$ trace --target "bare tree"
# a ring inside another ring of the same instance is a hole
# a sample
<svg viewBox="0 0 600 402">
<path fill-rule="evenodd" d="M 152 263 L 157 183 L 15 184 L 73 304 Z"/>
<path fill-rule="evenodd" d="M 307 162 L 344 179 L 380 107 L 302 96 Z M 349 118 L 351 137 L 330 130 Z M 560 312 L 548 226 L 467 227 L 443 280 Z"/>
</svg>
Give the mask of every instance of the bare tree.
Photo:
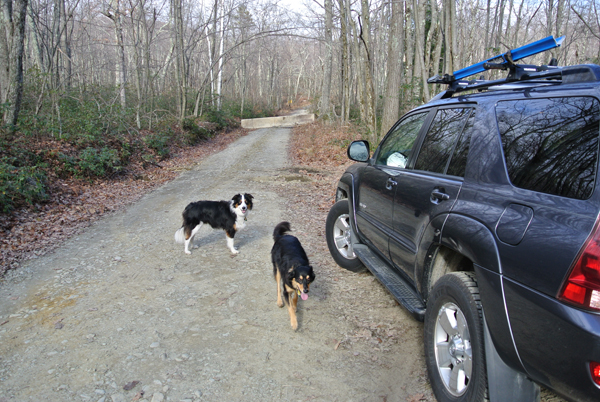
<svg viewBox="0 0 600 402">
<path fill-rule="evenodd" d="M 27 0 L 2 0 L 2 8 L 0 11 L 0 25 L 2 28 L 0 36 L 0 76 L 0 104 L 8 106 L 3 111 L 3 122 L 14 127 L 17 125 L 21 104 L 23 85 L 23 62 L 25 31 L 27 4 Z"/>
<path fill-rule="evenodd" d="M 123 30 L 123 14 L 121 8 L 121 0 L 112 0 L 109 9 L 104 11 L 104 15 L 113 21 L 117 55 L 116 62 L 116 70 L 115 72 L 116 82 L 119 89 L 119 95 L 121 107 L 125 109 L 127 105 L 126 98 L 127 70 L 125 48 Z"/>
<path fill-rule="evenodd" d="M 372 52 L 371 43 L 371 27 L 370 8 L 368 0 L 361 0 L 361 13 L 358 17 L 358 31 L 356 32 L 357 42 L 357 55 L 360 55 L 360 72 L 359 76 L 360 88 L 360 102 L 362 118 L 368 129 L 371 142 L 377 143 L 378 134 L 376 125 L 375 102 L 375 93 L 373 79 Z"/>
<path fill-rule="evenodd" d="M 144 106 L 150 101 L 151 97 L 150 95 L 152 86 L 151 57 L 151 49 L 150 47 L 153 33 L 156 22 L 156 8 L 149 19 L 146 8 L 146 0 L 130 0 L 129 7 L 129 15 L 131 30 L 132 43 L 131 50 L 133 54 L 132 58 L 134 62 L 135 74 L 135 85 L 137 97 L 136 112 L 136 122 L 138 129 L 142 128 L 142 114 Z"/>
<path fill-rule="evenodd" d="M 341 69 L 340 73 L 341 77 L 341 119 L 342 123 L 349 120 L 350 104 L 350 64 L 349 59 L 350 55 L 349 32 L 349 0 L 339 0 L 340 18 L 340 30 L 341 52 Z"/>
<path fill-rule="evenodd" d="M 577 16 L 583 23 L 590 33 L 595 37 L 600 40 L 600 17 L 598 9 L 596 4 L 594 1 L 590 1 L 587 12 L 583 11 L 578 11 L 575 6 L 571 6 L 571 9 L 575 12 Z M 587 17 L 583 14 L 588 13 Z"/>
<path fill-rule="evenodd" d="M 383 113 L 381 125 L 380 136 L 382 136 L 386 133 L 399 117 L 400 99 L 403 66 L 404 44 L 404 31 L 403 27 L 404 15 L 404 0 L 396 1 L 391 0 L 390 31 L 388 42 L 387 73 L 386 80 L 386 89 L 384 99 Z"/>
<path fill-rule="evenodd" d="M 324 34 L 325 54 L 323 64 L 323 82 L 320 103 L 320 115 L 329 117 L 331 116 L 330 105 L 331 84 L 332 74 L 333 52 L 333 42 L 332 38 L 333 20 L 333 7 L 332 0 L 325 0 L 324 3 L 325 19 Z"/>
<path fill-rule="evenodd" d="M 446 50 L 444 62 L 445 71 L 454 71 L 457 55 L 456 26 L 456 10 L 455 1 L 451 0 L 446 0 L 443 5 L 443 31 L 444 47 Z M 434 69 L 434 74 L 437 74 L 437 69 Z M 441 44 L 441 40 L 437 42 Z"/>
<path fill-rule="evenodd" d="M 172 11 L 171 9 L 172 23 L 173 24 L 172 35 L 173 47 L 175 51 L 177 91 L 177 98 L 179 113 L 179 119 L 182 120 L 185 116 L 187 105 L 187 75 L 185 69 L 184 31 L 184 27 L 182 11 L 182 0 L 172 0 L 171 3 Z"/>
</svg>

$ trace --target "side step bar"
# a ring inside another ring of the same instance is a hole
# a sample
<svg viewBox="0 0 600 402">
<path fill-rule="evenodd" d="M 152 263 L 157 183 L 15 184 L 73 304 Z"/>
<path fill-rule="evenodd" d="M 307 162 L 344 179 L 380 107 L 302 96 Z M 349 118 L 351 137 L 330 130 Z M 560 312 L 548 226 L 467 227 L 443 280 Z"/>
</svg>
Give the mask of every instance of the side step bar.
<svg viewBox="0 0 600 402">
<path fill-rule="evenodd" d="M 365 245 L 361 244 L 354 244 L 354 252 L 374 276 L 383 284 L 399 303 L 403 306 L 418 320 L 423 322 L 425 313 L 425 305 L 422 299 L 411 286 L 406 283 L 400 275 L 396 272 L 376 254 Z"/>
</svg>

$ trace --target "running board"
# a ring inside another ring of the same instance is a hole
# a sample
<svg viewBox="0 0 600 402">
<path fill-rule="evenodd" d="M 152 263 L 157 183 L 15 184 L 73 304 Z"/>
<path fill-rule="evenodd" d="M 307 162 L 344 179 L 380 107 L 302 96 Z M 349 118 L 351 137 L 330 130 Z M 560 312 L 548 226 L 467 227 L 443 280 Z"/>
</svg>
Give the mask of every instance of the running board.
<svg viewBox="0 0 600 402">
<path fill-rule="evenodd" d="M 364 264 L 372 273 L 388 290 L 400 304 L 406 308 L 416 319 L 423 322 L 425 313 L 425 305 L 422 299 L 402 277 L 376 254 L 364 244 L 355 244 L 353 249 L 355 253 Z"/>
</svg>

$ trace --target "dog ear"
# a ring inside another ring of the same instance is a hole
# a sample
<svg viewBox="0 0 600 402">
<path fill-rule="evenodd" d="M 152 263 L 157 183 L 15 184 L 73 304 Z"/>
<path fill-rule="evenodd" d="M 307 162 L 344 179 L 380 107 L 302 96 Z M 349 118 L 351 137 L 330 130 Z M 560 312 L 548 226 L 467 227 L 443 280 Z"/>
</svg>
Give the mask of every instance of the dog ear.
<svg viewBox="0 0 600 402">
<path fill-rule="evenodd" d="M 252 202 L 254 197 L 251 194 L 245 193 L 244 196 L 248 201 L 247 204 L 249 209 L 251 210 L 253 205 L 253 203 Z"/>
</svg>

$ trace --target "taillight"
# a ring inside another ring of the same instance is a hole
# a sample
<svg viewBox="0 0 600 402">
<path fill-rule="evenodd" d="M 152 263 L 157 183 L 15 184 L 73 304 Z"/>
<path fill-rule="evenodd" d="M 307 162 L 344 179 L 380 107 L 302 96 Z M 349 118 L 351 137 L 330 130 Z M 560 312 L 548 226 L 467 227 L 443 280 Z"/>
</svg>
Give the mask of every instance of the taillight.
<svg viewBox="0 0 600 402">
<path fill-rule="evenodd" d="M 571 272 L 564 285 L 559 295 L 559 298 L 584 308 L 600 311 L 600 230 L 597 223 L 593 235 L 588 241 L 571 270 Z"/>
<path fill-rule="evenodd" d="M 600 363 L 594 362 L 590 362 L 590 371 L 592 378 L 593 381 L 598 385 L 600 385 Z"/>
</svg>

